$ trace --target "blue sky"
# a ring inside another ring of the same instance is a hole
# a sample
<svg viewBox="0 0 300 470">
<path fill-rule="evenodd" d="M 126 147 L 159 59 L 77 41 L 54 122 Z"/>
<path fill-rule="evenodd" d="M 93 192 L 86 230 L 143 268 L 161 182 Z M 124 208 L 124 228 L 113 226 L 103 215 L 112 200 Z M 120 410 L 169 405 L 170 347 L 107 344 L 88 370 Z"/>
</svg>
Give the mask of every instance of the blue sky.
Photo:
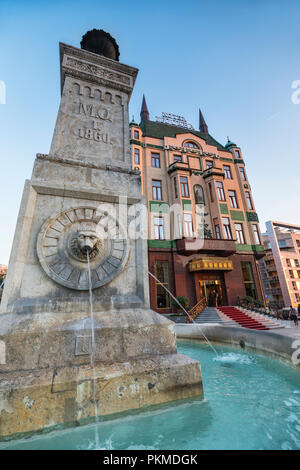
<svg viewBox="0 0 300 470">
<path fill-rule="evenodd" d="M 197 128 L 198 122 L 198 108 L 201 107 L 211 133 L 220 143 L 225 143 L 227 135 L 242 148 L 247 170 L 262 228 L 266 220 L 273 219 L 300 224 L 300 157 L 299 152 L 300 104 L 292 104 L 292 82 L 300 79 L 300 31 L 299 27 L 300 5 L 299 0 L 237 0 L 135 1 L 108 0 L 36 1 L 0 0 L 0 79 L 6 83 L 6 105 L 0 104 L 1 207 L 0 234 L 0 262 L 7 265 L 25 178 L 30 178 L 36 153 L 48 153 L 60 99 L 58 41 L 79 47 L 82 35 L 91 28 L 101 28 L 111 33 L 116 39 L 120 48 L 120 61 L 140 68 L 130 107 L 130 116 L 139 117 L 142 94 L 145 93 L 152 120 L 164 111 L 182 115 Z"/>
</svg>

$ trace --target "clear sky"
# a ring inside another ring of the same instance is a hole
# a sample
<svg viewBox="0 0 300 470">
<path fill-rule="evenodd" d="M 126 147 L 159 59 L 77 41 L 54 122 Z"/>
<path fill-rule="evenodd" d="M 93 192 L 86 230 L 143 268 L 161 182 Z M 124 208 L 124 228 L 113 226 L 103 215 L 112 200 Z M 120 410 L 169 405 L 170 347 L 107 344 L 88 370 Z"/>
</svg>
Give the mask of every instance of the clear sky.
<svg viewBox="0 0 300 470">
<path fill-rule="evenodd" d="M 261 230 L 265 230 L 265 221 L 271 219 L 280 220 L 300 225 L 300 148 L 299 143 L 300 125 L 300 104 L 292 104 L 292 82 L 300 79 L 300 0 L 166 0 L 83 0 L 37 1 L 0 0 L 0 79 L 6 83 L 6 104 L 0 104 L 0 137 L 1 177 L 0 262 L 7 265 L 25 179 L 30 178 L 35 154 L 49 152 L 60 97 L 58 41 L 80 47 L 81 36 L 89 29 L 102 28 L 116 38 L 120 48 L 120 61 L 140 68 L 129 111 L 138 121 L 142 96 L 145 92 L 151 118 L 155 119 L 163 111 L 182 115 L 197 128 L 198 124 L 198 110 L 200 106 L 212 135 L 224 145 L 227 135 L 242 148 L 257 211 L 260 217 Z"/>
</svg>

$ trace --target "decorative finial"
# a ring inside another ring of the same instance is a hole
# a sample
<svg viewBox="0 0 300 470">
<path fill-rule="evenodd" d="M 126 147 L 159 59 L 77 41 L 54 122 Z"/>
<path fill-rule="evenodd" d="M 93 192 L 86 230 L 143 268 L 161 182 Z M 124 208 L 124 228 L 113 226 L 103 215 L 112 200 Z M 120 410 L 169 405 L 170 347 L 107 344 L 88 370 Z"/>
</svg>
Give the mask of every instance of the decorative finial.
<svg viewBox="0 0 300 470">
<path fill-rule="evenodd" d="M 117 43 L 115 39 L 108 33 L 102 30 L 94 29 L 89 31 L 83 36 L 80 44 L 82 49 L 98 54 L 117 61 L 119 60 L 119 48 Z"/>
</svg>

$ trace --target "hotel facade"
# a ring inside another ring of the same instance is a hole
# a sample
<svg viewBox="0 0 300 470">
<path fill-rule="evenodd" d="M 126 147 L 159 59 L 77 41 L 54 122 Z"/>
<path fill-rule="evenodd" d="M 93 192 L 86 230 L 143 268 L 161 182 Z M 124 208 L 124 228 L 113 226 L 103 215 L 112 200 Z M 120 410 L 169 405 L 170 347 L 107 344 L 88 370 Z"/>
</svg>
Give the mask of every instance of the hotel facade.
<svg viewBox="0 0 300 470">
<path fill-rule="evenodd" d="M 268 221 L 266 224 L 266 231 L 262 236 L 266 252 L 266 256 L 259 261 L 259 265 L 264 288 L 269 305 L 279 308 L 283 307 L 287 308 L 291 306 L 296 307 L 300 304 L 300 226 L 290 224 L 276 221 Z"/>
<path fill-rule="evenodd" d="M 142 190 L 147 202 L 148 210 L 148 243 L 149 271 L 175 296 L 183 296 L 189 298 L 189 309 L 205 297 L 207 305 L 212 305 L 214 291 L 218 293 L 218 303 L 224 305 L 234 305 L 241 299 L 247 296 L 262 300 L 264 296 L 257 262 L 264 254 L 258 219 L 246 171 L 241 148 L 229 140 L 224 147 L 211 136 L 201 111 L 199 113 L 199 131 L 194 129 L 180 116 L 169 115 L 165 113 L 155 121 L 151 121 L 144 96 L 138 125 L 134 120 L 130 124 L 130 133 L 133 168 L 140 170 L 141 174 Z M 169 313 L 175 310 L 172 300 L 160 283 L 150 276 L 150 296 L 151 308 L 160 313 Z"/>
</svg>

